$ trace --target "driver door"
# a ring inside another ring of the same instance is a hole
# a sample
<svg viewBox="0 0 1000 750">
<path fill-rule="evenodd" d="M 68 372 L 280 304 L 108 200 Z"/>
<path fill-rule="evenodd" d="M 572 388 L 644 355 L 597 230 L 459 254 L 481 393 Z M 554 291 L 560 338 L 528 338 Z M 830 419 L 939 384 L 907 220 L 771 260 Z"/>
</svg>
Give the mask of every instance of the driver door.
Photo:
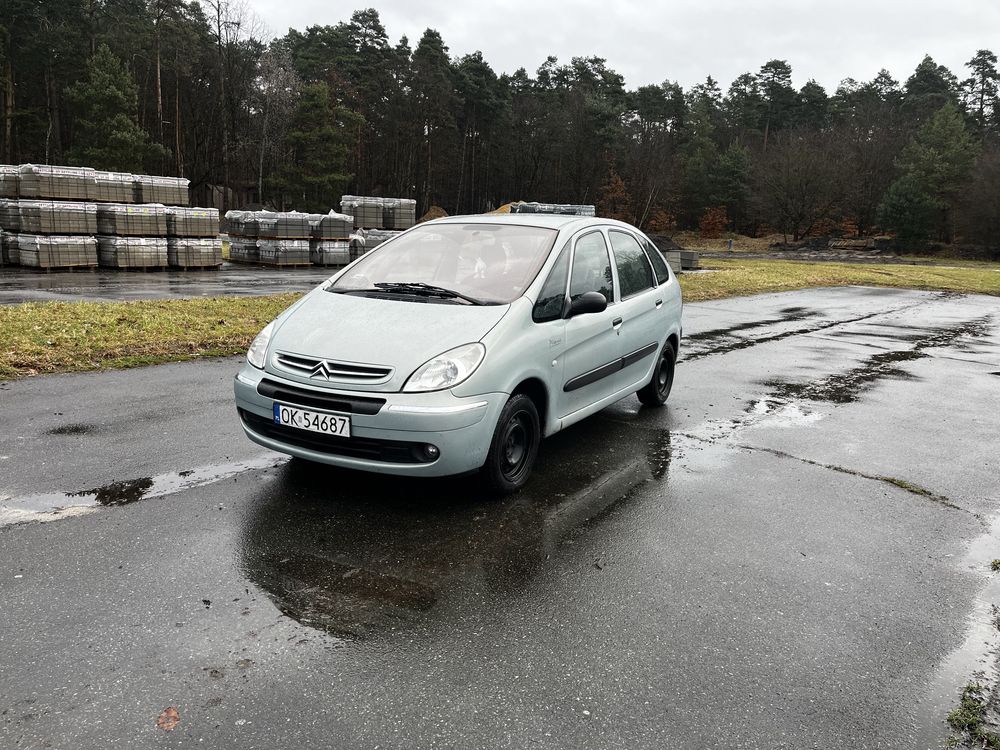
<svg viewBox="0 0 1000 750">
<path fill-rule="evenodd" d="M 563 383 L 559 393 L 558 415 L 564 418 L 613 393 L 616 385 L 616 374 L 620 367 L 620 346 L 618 336 L 620 324 L 618 307 L 615 303 L 615 293 L 610 254 L 603 233 L 597 229 L 587 231 L 575 239 L 569 286 L 570 301 L 587 292 L 593 291 L 602 293 L 608 301 L 608 307 L 604 312 L 583 314 L 567 319 L 565 327 L 566 348 L 563 355 Z"/>
</svg>

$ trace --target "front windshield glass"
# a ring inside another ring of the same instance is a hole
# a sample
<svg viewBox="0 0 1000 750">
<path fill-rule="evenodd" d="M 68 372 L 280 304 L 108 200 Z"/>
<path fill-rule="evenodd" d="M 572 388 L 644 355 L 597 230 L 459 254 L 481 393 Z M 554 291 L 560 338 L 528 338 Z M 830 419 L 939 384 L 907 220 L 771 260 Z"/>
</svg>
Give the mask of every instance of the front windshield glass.
<svg viewBox="0 0 1000 750">
<path fill-rule="evenodd" d="M 330 287 L 330 291 L 375 290 L 381 284 L 421 284 L 439 287 L 487 303 L 508 303 L 521 296 L 533 280 L 550 252 L 557 234 L 553 229 L 506 224 L 458 223 L 431 223 L 417 228 L 387 243 L 362 259 Z"/>
</svg>

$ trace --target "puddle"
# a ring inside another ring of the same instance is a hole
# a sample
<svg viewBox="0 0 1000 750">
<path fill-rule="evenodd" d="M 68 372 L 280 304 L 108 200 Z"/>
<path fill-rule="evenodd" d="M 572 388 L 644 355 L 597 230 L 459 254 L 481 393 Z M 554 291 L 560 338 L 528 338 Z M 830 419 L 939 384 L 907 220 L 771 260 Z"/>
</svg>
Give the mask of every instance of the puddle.
<svg viewBox="0 0 1000 750">
<path fill-rule="evenodd" d="M 821 324 L 793 329 L 769 335 L 754 336 L 747 338 L 736 338 L 726 343 L 699 351 L 695 344 L 695 351 L 691 352 L 682 347 L 683 356 L 680 361 L 686 362 L 717 354 L 724 354 L 753 347 L 758 345 L 782 340 L 790 337 L 821 332 L 835 327 L 897 313 L 925 303 L 921 302 L 867 314 L 859 317 L 829 321 Z M 729 332 L 760 326 L 769 321 L 759 322 L 752 324 L 741 324 L 730 329 L 704 332 L 704 335 L 713 334 L 715 338 L 725 337 Z M 793 315 L 770 323 L 800 319 Z M 685 337 L 685 341 L 697 340 L 698 333 L 691 336 Z M 706 342 L 714 338 L 704 338 Z"/>
<path fill-rule="evenodd" d="M 205 466 L 200 468 L 110 483 L 102 487 L 65 492 L 40 493 L 19 497 L 0 497 L 0 527 L 17 523 L 54 521 L 91 512 L 102 507 L 119 506 L 149 498 L 165 496 L 196 487 L 217 482 L 247 471 L 271 468 L 284 464 L 288 459 L 280 456 L 269 456 L 240 462 Z"/>
<path fill-rule="evenodd" d="M 70 436 L 91 434 L 97 430 L 97 425 L 82 423 L 75 423 L 65 425 L 48 430 L 45 434 L 50 435 L 70 435 Z"/>
<path fill-rule="evenodd" d="M 810 382 L 796 383 L 781 381 L 765 381 L 764 384 L 772 389 L 771 396 L 785 399 L 803 399 L 844 404 L 855 402 L 863 392 L 880 381 L 891 378 L 900 379 L 913 379 L 913 375 L 896 365 L 900 363 L 917 360 L 929 356 L 928 349 L 953 345 L 964 337 L 975 338 L 988 334 L 990 317 L 986 317 L 947 328 L 936 329 L 916 340 L 912 349 L 881 352 L 870 357 L 858 366 L 847 371 Z"/>
<path fill-rule="evenodd" d="M 738 332 L 760 327 L 788 322 L 796 322 L 806 318 L 820 316 L 821 312 L 811 312 L 802 307 L 789 307 L 780 311 L 783 315 L 779 318 L 766 319 L 747 322 L 722 329 L 714 329 L 691 334 L 684 337 L 684 342 L 705 341 L 720 338 Z"/>
<path fill-rule="evenodd" d="M 965 570 L 981 571 L 986 582 L 975 599 L 968 620 L 968 628 L 965 640 L 938 667 L 928 684 L 924 698 L 919 702 L 915 721 L 917 748 L 942 748 L 950 732 L 947 717 L 948 713 L 957 707 L 963 689 L 968 682 L 977 681 L 986 688 L 985 695 L 996 686 L 996 660 L 1000 646 L 1000 632 L 994 624 L 996 604 L 1000 603 L 1000 573 L 990 573 L 990 562 L 1000 555 L 1000 516 L 991 521 L 990 530 L 971 542 L 960 565 Z"/>
</svg>

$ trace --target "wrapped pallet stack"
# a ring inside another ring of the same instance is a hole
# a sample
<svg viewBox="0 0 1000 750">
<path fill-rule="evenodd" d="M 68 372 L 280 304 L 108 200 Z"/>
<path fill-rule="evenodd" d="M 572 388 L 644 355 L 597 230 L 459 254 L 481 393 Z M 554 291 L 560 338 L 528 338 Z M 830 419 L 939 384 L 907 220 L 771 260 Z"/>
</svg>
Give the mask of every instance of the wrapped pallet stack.
<svg viewBox="0 0 1000 750">
<path fill-rule="evenodd" d="M 97 245 L 94 239 L 97 221 L 96 204 L 91 201 L 95 191 L 94 169 L 25 164 L 16 168 L 16 174 L 4 169 L 4 185 L 5 203 L 0 209 L 0 228 L 14 236 L 3 239 L 3 256 L 8 263 L 17 263 L 26 267 L 49 270 L 59 268 L 93 268 L 97 266 Z"/>
<path fill-rule="evenodd" d="M 416 222 L 416 201 L 411 199 L 345 195 L 341 199 L 341 213 L 353 216 L 355 229 L 380 229 L 403 230 L 411 228 Z"/>
<path fill-rule="evenodd" d="M 310 248 L 310 257 L 312 264 L 320 266 L 342 266 L 348 264 L 353 258 L 351 253 L 353 229 L 353 219 L 352 215 L 340 214 L 332 211 L 327 215 L 315 214 L 310 222 L 311 233 Z"/>
<path fill-rule="evenodd" d="M 230 239 L 230 260 L 234 262 L 259 264 L 284 267 L 310 265 L 311 222 L 321 216 L 296 212 L 244 211 L 229 211 L 226 215 L 226 223 Z"/>
<path fill-rule="evenodd" d="M 0 165 L 0 258 L 6 264 L 17 264 L 45 269 L 95 267 L 147 269 L 174 266 L 181 268 L 219 268 L 222 262 L 217 209 L 189 208 L 188 179 L 95 170 L 91 168 L 25 164 L 18 167 Z"/>
<path fill-rule="evenodd" d="M 219 214 L 216 208 L 192 208 L 171 206 L 166 208 L 167 246 L 167 260 L 170 267 L 185 269 L 219 269 L 222 264 L 222 241 L 219 235 Z"/>
<path fill-rule="evenodd" d="M 166 207 L 159 204 L 130 204 L 108 203 L 98 205 L 98 227 L 99 262 L 102 267 L 139 269 L 162 268 L 167 267 L 166 216 Z"/>
<path fill-rule="evenodd" d="M 595 206 L 591 205 L 561 204 L 555 204 L 532 202 L 524 202 L 523 201 L 510 204 L 510 213 L 569 215 L 592 217 L 596 216 L 596 211 Z"/>
</svg>

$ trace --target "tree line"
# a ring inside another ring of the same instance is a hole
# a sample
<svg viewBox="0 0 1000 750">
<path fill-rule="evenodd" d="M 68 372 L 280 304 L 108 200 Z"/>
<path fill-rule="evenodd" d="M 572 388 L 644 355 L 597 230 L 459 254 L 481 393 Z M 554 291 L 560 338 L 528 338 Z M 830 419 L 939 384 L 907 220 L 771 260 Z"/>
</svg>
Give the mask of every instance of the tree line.
<svg viewBox="0 0 1000 750">
<path fill-rule="evenodd" d="M 453 56 L 438 32 L 428 28 L 413 47 L 405 37 L 392 44 L 375 9 L 360 10 L 337 25 L 311 26 L 271 40 L 241 0 L 4 0 L 0 13 L 0 162 L 39 162 L 183 176 L 191 180 L 196 201 L 226 208 L 255 204 L 304 210 L 329 210 L 344 192 L 416 198 L 420 213 L 435 205 L 450 213 L 482 212 L 510 200 L 597 204 L 600 212 L 658 232 L 699 228 L 705 234 L 781 232 L 794 241 L 813 234 L 863 236 L 892 231 L 909 247 L 936 240 L 1000 246 L 1000 116 L 997 55 L 978 50 L 958 74 L 925 56 L 903 82 L 883 70 L 870 81 L 845 80 L 832 93 L 813 80 L 796 89 L 788 61 L 775 59 L 737 77 L 725 90 L 713 77 L 686 89 L 671 81 L 630 89 L 602 57 L 544 60 L 534 73 L 497 74 L 479 52 Z"/>
</svg>

